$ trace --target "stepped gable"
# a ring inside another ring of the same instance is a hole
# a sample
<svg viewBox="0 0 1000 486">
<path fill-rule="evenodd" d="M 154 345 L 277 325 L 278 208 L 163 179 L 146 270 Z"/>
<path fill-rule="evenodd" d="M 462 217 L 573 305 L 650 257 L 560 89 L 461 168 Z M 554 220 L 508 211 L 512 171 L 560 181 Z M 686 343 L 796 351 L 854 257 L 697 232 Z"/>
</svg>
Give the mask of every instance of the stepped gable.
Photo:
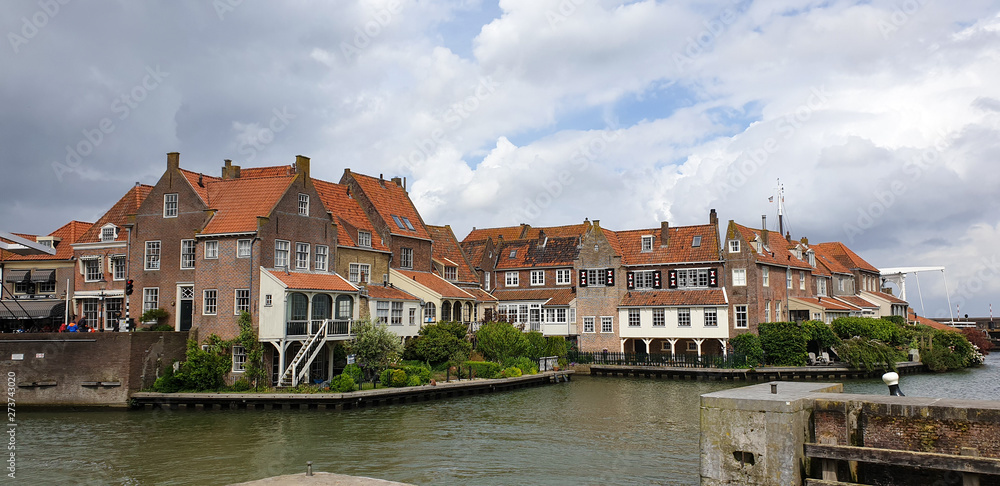
<svg viewBox="0 0 1000 486">
<path fill-rule="evenodd" d="M 9 261 L 35 261 L 58 260 L 69 260 L 73 257 L 74 251 L 71 245 L 78 242 L 83 236 L 94 224 L 75 220 L 65 224 L 48 235 L 60 239 L 54 243 L 57 252 L 53 255 L 18 255 L 12 252 L 1 250 L 2 254 L 2 260 Z M 37 241 L 38 236 L 34 235 L 21 234 L 13 233 L 17 236 L 33 241 Z"/>
<path fill-rule="evenodd" d="M 99 219 L 90 227 L 76 243 L 92 243 L 101 242 L 101 228 L 109 223 L 121 228 L 126 224 L 128 215 L 137 213 L 138 208 L 152 189 L 153 186 L 142 184 L 134 186 Z M 128 235 L 128 231 L 119 231 L 115 241 L 127 241 Z"/>
<path fill-rule="evenodd" d="M 433 241 L 432 254 L 432 258 L 439 261 L 450 261 L 453 265 L 457 267 L 458 275 L 458 281 L 467 282 L 478 282 L 478 275 L 472 268 L 458 241 L 449 225 L 439 226 L 425 225 Z"/>
<path fill-rule="evenodd" d="M 624 307 L 675 306 L 722 306 L 728 304 L 724 289 L 695 290 L 680 290 L 628 291 L 621 299 L 620 306 Z"/>
<path fill-rule="evenodd" d="M 392 180 L 376 178 L 358 173 L 352 172 L 350 174 L 373 205 L 376 212 L 380 215 L 392 234 L 408 237 L 415 237 L 432 240 L 421 217 L 404 189 L 398 184 Z M 404 225 L 401 227 L 393 220 L 392 215 L 402 218 L 407 218 L 413 226 L 413 231 Z"/>
<path fill-rule="evenodd" d="M 206 192 L 212 203 L 209 208 L 215 210 L 214 215 L 202 230 L 200 235 L 226 234 L 255 232 L 258 228 L 257 217 L 267 217 L 288 189 L 295 178 L 294 176 L 271 177 L 227 179 L 220 179 L 207 183 Z"/>
<path fill-rule="evenodd" d="M 667 241 L 662 240 L 662 228 L 615 231 L 621 251 L 623 265 L 649 265 L 669 263 L 698 262 L 713 262 L 719 260 L 719 245 L 717 233 L 713 225 L 698 225 L 692 226 L 671 227 L 667 229 L 668 234 Z M 653 235 L 653 242 L 652 251 L 642 252 L 642 237 Z M 694 246 L 695 237 L 700 237 L 700 246 Z"/>
<path fill-rule="evenodd" d="M 835 260 L 848 269 L 860 269 L 876 273 L 881 273 L 878 269 L 863 259 L 841 242 L 829 242 L 817 244 L 814 248 L 817 248 L 834 260 Z M 849 270 L 843 273 L 852 273 Z"/>
<path fill-rule="evenodd" d="M 365 214 L 357 200 L 350 195 L 348 186 L 329 182 L 313 178 L 311 179 L 318 194 L 327 211 L 333 214 L 341 227 L 338 233 L 338 245 L 348 247 L 368 248 L 358 246 L 358 230 L 367 231 L 371 234 L 371 249 L 388 252 L 389 248 L 385 245 L 371 222 Z"/>
</svg>

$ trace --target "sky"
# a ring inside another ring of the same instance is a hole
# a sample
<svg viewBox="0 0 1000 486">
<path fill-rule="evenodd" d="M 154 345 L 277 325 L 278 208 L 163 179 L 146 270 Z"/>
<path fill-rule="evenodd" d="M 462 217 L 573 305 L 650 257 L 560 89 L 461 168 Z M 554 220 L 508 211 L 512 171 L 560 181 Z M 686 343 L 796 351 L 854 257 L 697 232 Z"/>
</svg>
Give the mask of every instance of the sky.
<svg viewBox="0 0 1000 486">
<path fill-rule="evenodd" d="M 132 2 L 126 1 L 43 0 L 0 3 L 0 28 L 6 35 L 0 58 L 0 230 L 45 235 L 70 220 L 95 221 L 136 182 L 153 185 L 166 168 L 166 152 L 179 152 L 182 168 L 219 176 L 225 158 L 244 167 L 293 164 L 296 154 L 312 158 L 312 176 L 337 182 L 346 168 L 366 174 L 405 177 L 410 196 L 428 224 L 449 224 L 460 240 L 474 227 L 576 224 L 587 218 L 615 230 L 707 223 L 710 209 L 717 209 L 723 227 L 728 221 L 777 229 L 778 203 L 768 201 L 783 187 L 785 229 L 795 239 L 844 242 L 876 267 L 945 266 L 946 272 L 929 272 L 907 279 L 908 298 L 919 314 L 945 317 L 951 311 L 985 317 L 1000 292 L 1000 25 L 1000 0 L 742 1 L 483 0 L 439 1 L 392 0 L 263 2 L 246 0 Z"/>
</svg>

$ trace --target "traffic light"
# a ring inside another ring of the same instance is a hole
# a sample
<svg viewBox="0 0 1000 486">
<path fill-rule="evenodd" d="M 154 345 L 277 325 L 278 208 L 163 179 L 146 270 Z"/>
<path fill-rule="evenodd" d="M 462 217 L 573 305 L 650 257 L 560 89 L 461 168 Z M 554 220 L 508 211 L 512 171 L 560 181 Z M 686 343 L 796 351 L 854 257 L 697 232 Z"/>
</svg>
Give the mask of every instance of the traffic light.
<svg viewBox="0 0 1000 486">
<path fill-rule="evenodd" d="M 133 285 L 134 281 L 131 279 L 127 279 L 125 285 L 125 294 L 130 296 L 133 292 Z"/>
</svg>

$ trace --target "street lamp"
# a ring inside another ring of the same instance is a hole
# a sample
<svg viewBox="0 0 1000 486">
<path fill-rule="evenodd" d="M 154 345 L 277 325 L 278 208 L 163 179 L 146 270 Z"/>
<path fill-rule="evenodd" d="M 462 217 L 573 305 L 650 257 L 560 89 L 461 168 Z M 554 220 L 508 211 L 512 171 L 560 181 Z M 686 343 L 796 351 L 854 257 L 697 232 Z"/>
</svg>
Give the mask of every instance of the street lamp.
<svg viewBox="0 0 1000 486">
<path fill-rule="evenodd" d="M 100 332 L 103 332 L 105 327 L 103 322 L 104 316 L 104 305 L 105 291 L 108 283 L 106 279 L 102 276 L 101 280 L 98 281 L 98 285 L 100 290 L 99 298 L 98 319 L 97 324 Z"/>
</svg>

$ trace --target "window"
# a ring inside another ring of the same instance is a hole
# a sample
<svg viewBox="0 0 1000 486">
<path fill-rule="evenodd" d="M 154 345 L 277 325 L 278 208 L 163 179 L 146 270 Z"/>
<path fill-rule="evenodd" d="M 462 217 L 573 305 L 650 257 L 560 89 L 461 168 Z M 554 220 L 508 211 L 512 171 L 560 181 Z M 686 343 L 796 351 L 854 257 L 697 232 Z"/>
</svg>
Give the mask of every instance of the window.
<svg viewBox="0 0 1000 486">
<path fill-rule="evenodd" d="M 515 287 L 519 285 L 519 276 L 518 272 L 514 271 L 510 271 L 505 273 L 505 287 Z"/>
<path fill-rule="evenodd" d="M 402 325 L 403 307 L 403 302 L 392 302 L 391 305 L 390 325 Z"/>
<path fill-rule="evenodd" d="M 517 251 L 518 250 L 514 249 L 510 251 L 509 256 L 510 259 L 514 259 L 516 256 Z"/>
<path fill-rule="evenodd" d="M 241 239 L 237 241 L 237 258 L 249 258 L 251 255 L 251 239 Z"/>
<path fill-rule="evenodd" d="M 704 326 L 709 327 L 717 327 L 718 323 L 717 318 L 717 308 L 703 308 L 704 316 Z"/>
<path fill-rule="evenodd" d="M 827 296 L 826 287 L 827 282 L 825 278 L 817 278 L 817 295 L 822 296 Z"/>
<path fill-rule="evenodd" d="M 385 325 L 388 321 L 390 305 L 390 301 L 376 301 L 376 323 Z"/>
<path fill-rule="evenodd" d="M 426 302 L 424 309 L 424 322 L 434 322 L 436 319 L 436 305 L 432 302 Z"/>
<path fill-rule="evenodd" d="M 166 218 L 177 217 L 178 213 L 178 194 L 175 193 L 171 194 L 164 194 L 164 202 L 163 217 Z"/>
<path fill-rule="evenodd" d="M 583 317 L 583 333 L 595 333 L 595 319 L 592 315 L 587 317 Z"/>
<path fill-rule="evenodd" d="M 650 235 L 648 236 L 641 236 L 641 252 L 651 252 L 653 248 L 653 241 L 654 237 Z"/>
<path fill-rule="evenodd" d="M 340 295 L 336 301 L 336 319 L 353 319 L 353 299 L 349 296 Z"/>
<path fill-rule="evenodd" d="M 46 282 L 37 282 L 37 294 L 54 294 L 56 291 L 56 283 L 53 281 Z"/>
<path fill-rule="evenodd" d="M 665 327 L 665 308 L 652 308 L 653 322 L 653 327 Z"/>
<path fill-rule="evenodd" d="M 117 229 L 114 225 L 110 225 L 102 228 L 101 232 L 100 241 L 105 242 L 114 241 L 117 236 Z"/>
<path fill-rule="evenodd" d="M 234 294 L 235 294 L 234 303 L 234 314 L 238 315 L 242 312 L 250 312 L 250 289 L 235 289 Z"/>
<path fill-rule="evenodd" d="M 187 239 L 181 241 L 181 248 L 180 269 L 193 269 L 195 265 L 195 240 Z"/>
<path fill-rule="evenodd" d="M 207 289 L 203 291 L 203 315 L 217 315 L 217 293 L 218 293 L 216 289 Z"/>
<path fill-rule="evenodd" d="M 748 328 L 747 319 L 747 305 L 735 305 L 735 328 Z"/>
<path fill-rule="evenodd" d="M 402 268 L 413 269 L 413 248 L 400 248 L 400 265 Z"/>
<path fill-rule="evenodd" d="M 401 229 L 405 229 L 400 219 L 397 215 L 391 215 L 392 218 L 396 225 Z"/>
<path fill-rule="evenodd" d="M 99 305 L 99 301 L 95 299 L 88 299 L 83 301 L 83 314 L 86 319 L 89 323 L 94 324 L 98 322 Z"/>
<path fill-rule="evenodd" d="M 693 341 L 688 341 L 686 347 L 687 351 L 692 352 L 697 352 L 698 350 L 698 346 L 697 342 Z"/>
<path fill-rule="evenodd" d="M 416 309 L 414 308 L 410 308 L 408 314 L 408 321 L 410 326 L 416 325 Z"/>
<path fill-rule="evenodd" d="M 655 271 L 637 271 L 633 273 L 634 283 L 634 289 L 651 289 L 655 288 Z M 707 272 L 706 274 L 706 286 L 707 284 Z"/>
<path fill-rule="evenodd" d="M 746 286 L 746 270 L 741 268 L 742 269 L 733 269 L 733 286 Z"/>
<path fill-rule="evenodd" d="M 407 217 L 403 217 L 401 218 L 407 229 L 411 231 L 415 231 L 415 229 L 408 218 Z"/>
<path fill-rule="evenodd" d="M 556 269 L 556 285 L 569 285 L 571 282 L 571 269 Z"/>
<path fill-rule="evenodd" d="M 457 280 L 457 267 L 453 266 L 444 266 L 444 279 L 453 281 Z"/>
<path fill-rule="evenodd" d="M 740 251 L 740 244 L 739 240 L 729 240 L 728 245 L 729 253 L 739 253 Z"/>
<path fill-rule="evenodd" d="M 16 282 L 14 288 L 15 293 L 22 294 L 33 294 L 35 291 L 34 285 L 30 282 L 20 281 L 22 282 Z"/>
<path fill-rule="evenodd" d="M 232 352 L 232 372 L 241 372 L 245 371 L 245 365 L 247 357 L 246 351 L 244 347 L 240 345 L 233 345 Z"/>
<path fill-rule="evenodd" d="M 582 276 L 585 275 L 586 281 L 584 282 L 581 281 L 581 286 L 590 287 L 614 286 L 614 269 L 605 268 L 603 269 L 591 269 L 581 270 Z"/>
<path fill-rule="evenodd" d="M 677 288 L 700 288 L 709 286 L 709 269 L 677 269 Z"/>
<path fill-rule="evenodd" d="M 806 280 L 806 275 L 804 271 L 800 271 L 799 274 L 799 289 L 801 290 L 805 290 Z"/>
<path fill-rule="evenodd" d="M 614 332 L 613 329 L 613 317 L 607 316 L 601 316 L 601 333 L 610 333 Z"/>
<path fill-rule="evenodd" d="M 782 302 L 780 301 L 776 301 L 775 304 L 775 320 L 779 322 L 782 318 Z"/>
<path fill-rule="evenodd" d="M 218 240 L 206 240 L 205 245 L 204 259 L 218 259 L 218 252 L 219 244 Z"/>
<path fill-rule="evenodd" d="M 838 278 L 838 285 L 840 293 L 845 291 L 845 279 L 841 277 L 842 278 Z"/>
<path fill-rule="evenodd" d="M 147 241 L 145 245 L 145 257 L 144 259 L 145 263 L 144 270 L 159 270 L 160 266 L 160 241 Z"/>
<path fill-rule="evenodd" d="M 315 264 L 314 269 L 317 271 L 327 271 L 328 254 L 329 250 L 327 245 L 317 245 L 315 253 Z"/>
<path fill-rule="evenodd" d="M 368 264 L 351 263 L 349 266 L 349 280 L 353 283 L 368 283 L 370 274 L 370 265 Z"/>
<path fill-rule="evenodd" d="M 702 238 L 699 234 L 698 236 L 693 236 L 692 241 L 692 247 L 700 247 Z"/>
<path fill-rule="evenodd" d="M 296 268 L 301 269 L 308 270 L 309 268 L 309 264 L 310 246 L 308 243 L 304 243 L 296 242 Z"/>
<path fill-rule="evenodd" d="M 289 263 L 289 259 L 290 241 L 276 240 L 275 243 L 274 264 L 275 268 L 288 267 Z"/>
<path fill-rule="evenodd" d="M 272 294 L 266 294 L 265 297 L 264 306 L 267 307 L 271 307 L 272 305 Z"/>
<path fill-rule="evenodd" d="M 763 267 L 762 270 L 762 284 L 765 288 L 769 286 L 769 268 L 767 267 Z"/>
<path fill-rule="evenodd" d="M 358 231 L 358 246 L 363 247 L 371 247 L 371 236 L 372 238 L 371 232 L 367 231 Z"/>
<path fill-rule="evenodd" d="M 154 287 L 150 288 L 143 288 L 143 312 L 153 309 L 158 308 L 158 287 Z"/>
<path fill-rule="evenodd" d="M 641 323 L 640 314 L 640 309 L 628 309 L 628 323 L 629 327 L 639 327 Z"/>
<path fill-rule="evenodd" d="M 544 270 L 531 270 L 530 275 L 530 285 L 535 286 L 544 285 Z"/>
<path fill-rule="evenodd" d="M 485 272 L 484 275 L 484 289 L 488 291 L 490 290 L 490 285 L 491 273 L 489 272 Z"/>
<path fill-rule="evenodd" d="M 116 255 L 111 257 L 110 262 L 111 260 L 112 272 L 113 280 L 120 281 L 126 279 L 126 271 L 127 261 L 125 255 Z"/>
<path fill-rule="evenodd" d="M 302 216 L 309 216 L 309 195 L 300 193 L 298 196 L 298 214 Z"/>
<path fill-rule="evenodd" d="M 765 318 L 764 322 L 772 322 L 771 320 L 771 316 L 770 301 L 766 301 L 765 304 Z"/>
<path fill-rule="evenodd" d="M 792 275 L 790 271 L 786 269 L 786 287 L 789 289 L 793 288 L 792 287 Z"/>
<path fill-rule="evenodd" d="M 691 327 L 691 313 L 690 308 L 678 308 L 678 327 Z"/>
<path fill-rule="evenodd" d="M 94 258 L 83 261 L 85 272 L 85 277 L 87 282 L 93 282 L 101 280 L 104 275 L 101 266 L 101 262 L 100 258 Z"/>
</svg>

